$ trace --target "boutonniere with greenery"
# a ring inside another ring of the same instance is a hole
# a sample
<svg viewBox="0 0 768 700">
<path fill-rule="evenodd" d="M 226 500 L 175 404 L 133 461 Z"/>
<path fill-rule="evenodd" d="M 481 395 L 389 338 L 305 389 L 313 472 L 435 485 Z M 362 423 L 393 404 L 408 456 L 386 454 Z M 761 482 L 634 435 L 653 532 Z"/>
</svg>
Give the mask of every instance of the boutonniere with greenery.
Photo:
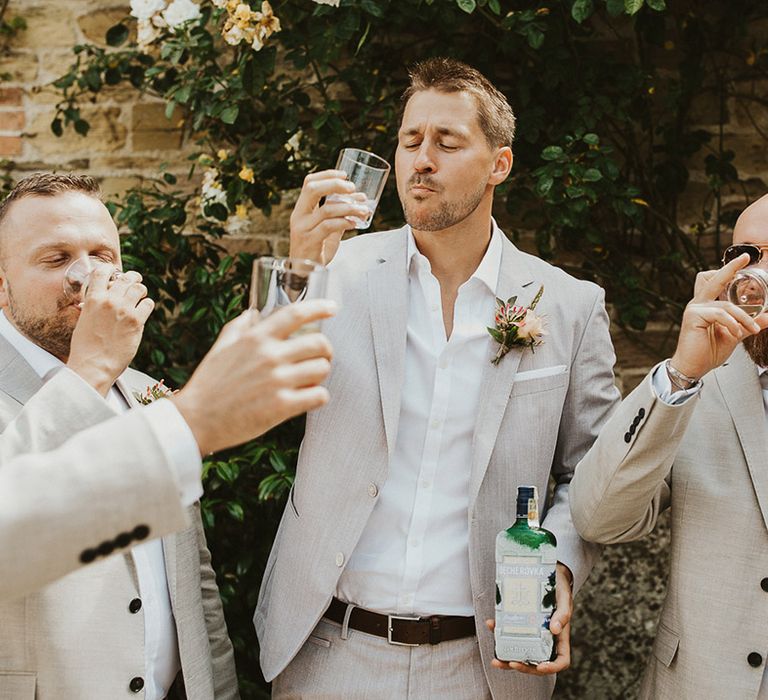
<svg viewBox="0 0 768 700">
<path fill-rule="evenodd" d="M 535 308 L 542 296 L 544 289 L 543 284 L 528 307 L 516 306 L 517 297 L 513 296 L 506 302 L 496 298 L 495 328 L 488 327 L 488 332 L 499 345 L 497 353 L 491 361 L 493 365 L 498 365 L 502 358 L 515 346 L 528 347 L 533 351 L 535 347 L 543 343 L 544 327 L 544 318 L 534 313 Z"/>
<path fill-rule="evenodd" d="M 175 392 L 164 384 L 164 380 L 147 387 L 144 392 L 133 391 L 134 398 L 142 405 L 147 405 L 158 399 L 170 397 Z"/>
</svg>

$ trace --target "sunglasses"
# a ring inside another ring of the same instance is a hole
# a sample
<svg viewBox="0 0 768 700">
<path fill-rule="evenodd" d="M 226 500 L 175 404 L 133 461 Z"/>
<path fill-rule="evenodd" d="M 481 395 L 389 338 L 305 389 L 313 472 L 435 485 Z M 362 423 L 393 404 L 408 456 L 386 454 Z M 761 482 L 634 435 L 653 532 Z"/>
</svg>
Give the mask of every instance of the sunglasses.
<svg viewBox="0 0 768 700">
<path fill-rule="evenodd" d="M 763 257 L 764 252 L 768 250 L 768 246 L 762 246 L 755 244 L 745 243 L 747 244 L 732 245 L 725 249 L 722 260 L 724 266 L 745 253 L 750 255 L 750 265 L 756 265 Z"/>
</svg>

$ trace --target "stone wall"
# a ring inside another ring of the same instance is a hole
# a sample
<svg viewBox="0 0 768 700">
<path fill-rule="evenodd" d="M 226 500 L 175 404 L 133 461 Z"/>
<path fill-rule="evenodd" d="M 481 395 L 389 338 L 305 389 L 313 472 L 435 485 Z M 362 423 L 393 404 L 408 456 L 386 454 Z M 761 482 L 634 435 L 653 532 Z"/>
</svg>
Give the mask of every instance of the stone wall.
<svg viewBox="0 0 768 700">
<path fill-rule="evenodd" d="M 58 96 L 49 84 L 74 61 L 73 46 L 80 42 L 102 43 L 106 29 L 128 14 L 127 2 L 102 0 L 11 0 L 6 16 L 21 15 L 28 21 L 28 29 L 9 41 L 0 58 L 0 72 L 9 78 L 0 84 L 0 158 L 7 159 L 14 178 L 33 171 L 53 169 L 89 172 L 100 180 L 107 195 L 118 194 L 145 177 L 157 175 L 162 168 L 182 176 L 187 172 L 189 147 L 177 125 L 164 117 L 164 104 L 150 98 L 137 99 L 135 92 L 120 88 L 107 88 L 96 106 L 85 109 L 93 128 L 85 139 L 69 131 L 64 139 L 55 137 L 50 129 Z M 648 656 L 663 595 L 667 569 L 668 530 L 665 519 L 652 537 L 631 545 L 609 548 L 578 598 L 573 626 L 574 668 L 559 680 L 556 698 L 602 700 L 635 698 L 638 680 Z M 756 130 L 768 131 L 768 110 L 748 112 L 742 105 L 728 105 L 728 120 L 724 132 L 725 147 L 736 150 L 736 165 L 747 178 L 747 190 L 754 195 L 764 192 L 768 181 L 768 148 Z M 617 381 L 626 394 L 659 358 L 670 353 L 676 337 L 665 324 L 651 324 L 640 338 L 615 328 L 614 335 L 618 358 Z M 288 211 L 292 203 L 290 196 L 270 219 L 258 218 L 251 229 L 235 234 L 229 244 L 233 250 L 285 254 Z M 706 176 L 701 168 L 693 171 L 687 199 L 681 203 L 681 218 L 695 221 L 707 204 Z M 720 119 L 720 105 L 705 100 L 695 108 L 703 128 L 712 128 Z M 724 198 L 725 207 L 741 207 L 745 193 L 736 189 Z M 533 249 L 533 240 L 521 240 L 522 247 Z"/>
</svg>

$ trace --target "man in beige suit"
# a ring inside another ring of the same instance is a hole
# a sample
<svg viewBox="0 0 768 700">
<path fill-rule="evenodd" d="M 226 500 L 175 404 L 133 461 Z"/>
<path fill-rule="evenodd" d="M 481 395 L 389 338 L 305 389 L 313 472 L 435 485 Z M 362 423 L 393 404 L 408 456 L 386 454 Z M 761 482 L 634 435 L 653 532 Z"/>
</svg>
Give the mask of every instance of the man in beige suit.
<svg viewBox="0 0 768 700">
<path fill-rule="evenodd" d="M 765 663 L 768 656 L 768 474 L 766 459 L 768 452 L 768 384 L 764 383 L 768 357 L 768 313 L 752 319 L 740 308 L 719 299 L 738 268 L 751 263 L 768 269 L 768 195 L 746 209 L 735 226 L 733 244 L 724 255 L 725 266 L 718 271 L 699 273 L 694 298 L 685 309 L 676 351 L 671 359 L 657 366 L 623 402 L 600 433 L 599 438 L 578 467 L 570 488 L 573 520 L 582 536 L 594 542 L 609 543 L 636 540 L 652 530 L 664 509 L 671 508 L 672 535 L 670 576 L 651 658 L 642 684 L 641 697 L 651 700 L 768 698 Z"/>
<path fill-rule="evenodd" d="M 233 655 L 199 514 L 199 452 L 192 441 L 168 444 L 181 468 L 175 476 L 192 525 L 179 534 L 141 544 L 125 555 L 110 558 L 66 576 L 32 595 L 0 605 L 0 696 L 14 700 L 135 696 L 156 699 L 172 696 L 206 699 L 238 697 Z M 108 273 L 94 274 L 85 300 L 63 288 L 64 269 L 75 260 L 90 258 L 120 268 L 118 232 L 91 179 L 86 177 L 40 174 L 22 180 L 0 207 L 0 425 L 7 426 L 54 371 L 61 371 L 64 364 L 91 386 L 61 398 L 65 403 L 43 442 L 63 441 L 76 432 L 138 405 L 134 393 L 145 391 L 154 380 L 126 367 L 133 357 L 152 306 L 137 273 L 126 272 L 110 283 Z M 142 524 L 83 550 L 79 558 L 85 564 L 148 537 L 149 526 Z"/>
<path fill-rule="evenodd" d="M 0 571 L 0 602 L 23 596 L 83 565 L 83 553 L 109 540 L 121 554 L 137 540 L 124 543 L 125 535 L 145 526 L 149 537 L 163 536 L 189 528 L 189 517 L 179 494 L 177 452 L 168 446 L 189 440 L 201 456 L 252 439 L 289 417 L 311 410 L 327 402 L 327 389 L 318 385 L 329 371 L 330 346 L 317 335 L 289 337 L 305 323 L 329 316 L 334 311 L 330 302 L 316 301 L 296 303 L 255 324 L 249 311 L 225 326 L 216 342 L 183 389 L 169 399 L 101 422 L 103 400 L 78 374 L 63 367 L 35 393 L 0 435 Z M 62 443 L 61 420 L 74 409 L 80 414 L 77 424 L 93 424 Z M 36 684 L 32 671 L 14 675 L 13 683 Z M 0 682 L 4 697 L 14 697 L 9 676 Z M 87 301 L 83 313 L 89 313 L 92 300 Z"/>
<path fill-rule="evenodd" d="M 395 177 L 408 226 L 338 243 L 350 217 L 367 213 L 356 204 L 322 199 L 333 194 L 352 195 L 354 188 L 336 170 L 308 175 L 292 217 L 292 255 L 331 261 L 331 275 L 342 310 L 325 328 L 335 350 L 329 405 L 309 416 L 295 481 L 267 566 L 255 614 L 263 670 L 276 698 L 550 698 L 557 673 L 569 664 L 568 626 L 572 587 L 577 590 L 590 570 L 596 550 L 579 539 L 570 522 L 567 491 L 574 466 L 591 444 L 617 396 L 612 375 L 613 355 L 601 290 L 514 248 L 491 218 L 493 192 L 511 172 L 514 117 L 503 95 L 474 69 L 449 59 L 432 59 L 414 69 L 398 137 Z M 550 477 L 556 484 L 542 522 L 558 539 L 558 610 L 550 626 L 559 635 L 556 660 L 532 667 L 495 661 L 493 639 L 484 622 L 494 615 L 495 534 L 515 521 L 516 486 L 531 483 L 545 494 Z M 499 348 L 486 329 L 494 324 L 495 297 L 529 306 L 543 284 L 544 290 L 536 310 L 546 318 L 546 335 L 535 351 L 516 345 L 496 366 L 491 362 Z"/>
</svg>

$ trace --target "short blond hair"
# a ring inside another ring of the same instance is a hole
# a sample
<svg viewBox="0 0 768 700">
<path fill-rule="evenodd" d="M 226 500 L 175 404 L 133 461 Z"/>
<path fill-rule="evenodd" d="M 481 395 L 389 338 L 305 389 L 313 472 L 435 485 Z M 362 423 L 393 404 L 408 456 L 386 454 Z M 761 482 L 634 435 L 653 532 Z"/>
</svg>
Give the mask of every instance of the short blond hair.
<svg viewBox="0 0 768 700">
<path fill-rule="evenodd" d="M 506 98 L 490 81 L 477 70 L 455 59 L 438 57 L 425 60 L 416 64 L 409 70 L 410 84 L 402 96 L 403 107 L 416 92 L 432 89 L 447 93 L 458 92 L 467 92 L 473 95 L 477 104 L 480 126 L 489 144 L 493 148 L 512 145 L 515 132 L 515 117 L 513 111 Z"/>
</svg>

